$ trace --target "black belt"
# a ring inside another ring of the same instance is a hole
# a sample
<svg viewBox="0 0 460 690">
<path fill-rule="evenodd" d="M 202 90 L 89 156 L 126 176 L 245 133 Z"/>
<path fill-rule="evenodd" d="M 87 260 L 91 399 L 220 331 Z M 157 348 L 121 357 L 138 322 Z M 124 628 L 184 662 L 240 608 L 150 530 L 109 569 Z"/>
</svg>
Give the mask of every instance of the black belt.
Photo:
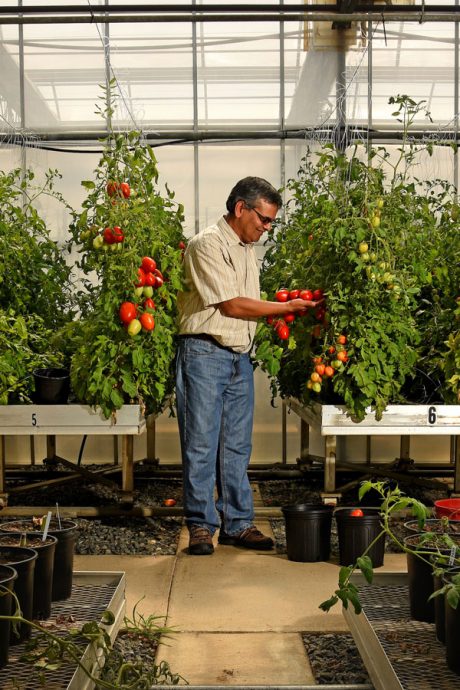
<svg viewBox="0 0 460 690">
<path fill-rule="evenodd" d="M 212 335 L 206 334 L 180 334 L 178 339 L 183 339 L 192 338 L 205 341 L 211 342 L 218 347 L 225 350 L 235 354 L 235 352 L 231 347 L 224 346 L 215 339 Z"/>
</svg>

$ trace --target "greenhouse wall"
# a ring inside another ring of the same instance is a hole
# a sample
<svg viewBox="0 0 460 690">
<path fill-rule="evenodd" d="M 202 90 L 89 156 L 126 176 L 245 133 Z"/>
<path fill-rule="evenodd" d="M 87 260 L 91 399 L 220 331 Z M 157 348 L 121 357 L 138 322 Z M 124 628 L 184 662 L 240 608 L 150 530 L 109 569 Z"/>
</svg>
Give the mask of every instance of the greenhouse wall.
<svg viewBox="0 0 460 690">
<path fill-rule="evenodd" d="M 375 137 L 396 157 L 398 125 L 388 98 L 405 93 L 417 101 L 424 101 L 432 120 L 420 114 L 414 129 L 444 143 L 418 165 L 418 178 L 444 178 L 458 185 L 458 164 L 450 145 L 458 136 L 459 35 L 457 23 L 417 21 L 353 24 L 344 47 L 330 25 L 303 21 L 263 22 L 209 22 L 26 24 L 3 23 L 0 16 L 0 134 L 4 135 L 0 153 L 0 168 L 5 171 L 20 166 L 33 168 L 39 180 L 49 168 L 60 170 L 59 190 L 72 207 L 78 209 L 86 195 L 80 181 L 91 179 L 101 153 L 98 137 L 104 134 L 107 124 L 96 111 L 102 95 L 101 85 L 113 78 L 119 96 L 112 122 L 115 131 L 141 130 L 157 155 L 161 184 L 173 189 L 185 212 L 184 233 L 189 237 L 221 216 L 228 193 L 235 181 L 247 175 L 260 175 L 280 188 L 295 175 L 306 150 L 335 139 L 345 126 L 348 144 L 367 143 Z M 279 462 L 283 454 L 281 402 L 272 407 L 268 379 L 258 370 L 256 377 L 256 400 L 253 463 Z M 176 421 L 165 412 L 157 421 L 157 455 L 163 462 L 178 462 L 180 456 Z M 68 238 L 69 215 L 62 206 L 46 198 L 38 206 L 62 247 Z M 413 455 L 419 462 L 449 461 L 449 439 L 435 438 L 414 443 Z M 299 453 L 299 419 L 292 413 L 287 418 L 285 461 L 294 462 Z M 111 461 L 111 439 L 88 438 L 84 461 Z M 371 455 L 378 461 L 393 460 L 399 453 L 398 439 L 376 438 Z M 30 455 L 26 438 L 7 438 L 7 462 L 27 462 Z M 348 439 L 342 452 L 348 460 L 362 460 L 365 453 L 365 439 Z M 70 459 L 77 458 L 81 437 L 59 439 L 59 452 Z M 135 445 L 138 459 L 145 456 L 145 438 L 138 438 Z M 312 440 L 312 452 L 323 453 L 321 438 Z M 37 439 L 37 457 L 45 456 L 44 439 Z M 60 0 L 47 6 L 70 6 L 76 3 Z M 257 251 L 262 260 L 265 248 L 262 242 Z M 37 4 L 24 0 L 17 5 L 25 7 Z M 0 10 L 15 3 L 1 1 Z M 200 0 L 189 4 L 198 10 Z M 441 0 L 433 0 L 430 5 L 442 5 Z"/>
</svg>

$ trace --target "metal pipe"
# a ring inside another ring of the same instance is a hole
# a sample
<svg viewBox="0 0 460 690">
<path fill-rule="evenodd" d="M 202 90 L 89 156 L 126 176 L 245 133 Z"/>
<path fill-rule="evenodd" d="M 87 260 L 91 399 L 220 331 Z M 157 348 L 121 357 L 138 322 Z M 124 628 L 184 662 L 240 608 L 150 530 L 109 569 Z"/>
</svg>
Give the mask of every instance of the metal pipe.
<svg viewBox="0 0 460 690">
<path fill-rule="evenodd" d="M 0 8 L 0 24 L 94 23 L 181 22 L 224 22 L 273 21 L 277 22 L 294 21 L 322 21 L 338 23 L 384 21 L 455 22 L 460 21 L 459 8 L 450 5 L 398 6 L 388 5 L 376 7 L 372 4 L 358 4 L 353 12 L 341 13 L 340 7 L 322 4 L 308 5 L 301 4 L 257 5 L 228 4 L 200 6 L 199 13 L 194 6 L 180 4 L 172 6 L 162 5 L 154 6 L 146 4 L 106 6 L 82 4 L 57 7 L 53 6 L 39 5 L 24 7 L 19 12 L 17 7 L 12 6 Z"/>
<path fill-rule="evenodd" d="M 298 139 L 304 141 L 310 134 L 334 141 L 335 128 L 328 129 L 324 128 L 320 130 L 310 129 L 282 130 L 251 130 L 205 131 L 199 132 L 187 130 L 182 131 L 146 132 L 142 137 L 152 145 L 175 145 L 198 141 L 207 142 L 234 142 L 240 140 L 271 140 Z M 28 146 L 53 150 L 53 146 L 46 146 L 45 143 L 62 142 L 80 144 L 85 141 L 91 146 L 106 135 L 105 131 L 65 132 L 54 132 L 40 133 L 34 129 L 34 137 L 29 143 L 25 136 L 16 136 L 9 134 L 0 134 L 0 141 L 12 145 Z M 437 145 L 443 145 L 450 146 L 453 141 L 460 140 L 460 134 L 454 126 L 452 129 L 415 131 L 411 131 L 411 140 L 428 140 Z M 372 142 L 387 143 L 397 142 L 403 140 L 403 134 L 396 130 L 368 130 L 367 127 L 349 126 L 355 136 L 362 136 L 363 141 L 372 140 Z M 99 153 L 99 149 L 88 149 L 87 153 Z M 73 152 L 71 147 L 67 149 L 58 149 L 62 152 Z M 444 137 L 437 141 L 435 137 Z"/>
</svg>

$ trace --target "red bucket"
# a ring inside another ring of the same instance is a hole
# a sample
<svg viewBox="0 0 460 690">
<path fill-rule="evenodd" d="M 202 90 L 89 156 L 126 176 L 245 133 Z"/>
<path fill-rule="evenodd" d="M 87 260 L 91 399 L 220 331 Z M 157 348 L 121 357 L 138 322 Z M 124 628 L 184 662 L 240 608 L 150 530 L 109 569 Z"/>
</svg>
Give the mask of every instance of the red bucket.
<svg viewBox="0 0 460 690">
<path fill-rule="evenodd" d="M 460 520 L 460 498 L 452 498 L 450 499 L 444 499 L 435 501 L 435 512 L 437 518 L 447 517 L 451 520 Z"/>
</svg>

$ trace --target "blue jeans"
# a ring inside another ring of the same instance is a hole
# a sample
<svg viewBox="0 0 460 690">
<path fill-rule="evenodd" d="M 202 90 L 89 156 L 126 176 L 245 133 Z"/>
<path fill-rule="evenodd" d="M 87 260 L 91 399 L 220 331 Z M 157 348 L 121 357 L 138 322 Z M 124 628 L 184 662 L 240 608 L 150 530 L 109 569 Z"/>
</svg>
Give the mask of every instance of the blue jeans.
<svg viewBox="0 0 460 690">
<path fill-rule="evenodd" d="M 222 525 L 227 534 L 234 535 L 253 524 L 253 499 L 247 471 L 252 448 L 252 435 L 254 400 L 253 368 L 247 353 L 240 354 L 221 347 L 211 340 L 188 336 L 180 339 L 177 356 L 176 393 L 183 466 L 184 513 L 186 525 L 196 524 L 206 526 L 212 534 Z M 217 486 L 217 501 L 213 495 Z"/>
</svg>

